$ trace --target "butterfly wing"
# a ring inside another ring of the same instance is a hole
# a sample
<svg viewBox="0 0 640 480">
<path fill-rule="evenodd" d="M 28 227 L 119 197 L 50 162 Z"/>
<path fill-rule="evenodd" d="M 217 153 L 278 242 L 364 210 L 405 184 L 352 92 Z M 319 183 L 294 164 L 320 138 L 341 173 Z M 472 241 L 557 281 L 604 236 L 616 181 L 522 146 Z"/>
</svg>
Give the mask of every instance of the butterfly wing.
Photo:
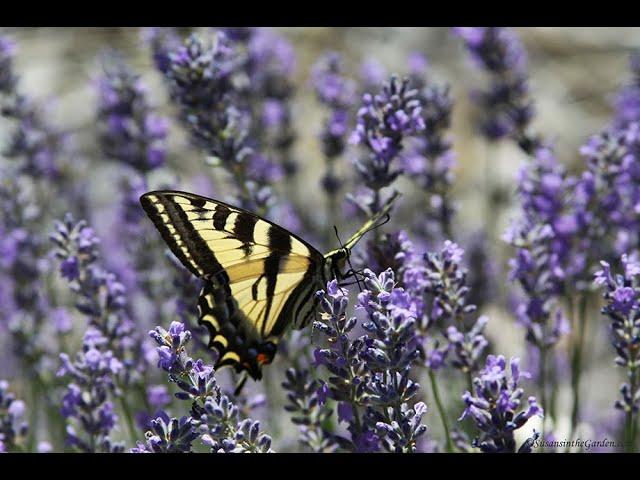
<svg viewBox="0 0 640 480">
<path fill-rule="evenodd" d="M 206 326 L 210 333 L 209 345 L 220 353 L 216 366 L 231 365 L 238 371 L 246 370 L 255 379 L 261 378 L 261 366 L 271 362 L 276 352 L 278 342 L 286 327 L 294 321 L 297 327 L 304 326 L 312 317 L 313 293 L 322 285 L 324 258 L 317 250 L 295 235 L 276 225 L 249 212 L 212 199 L 179 191 L 157 191 L 144 194 L 141 198 L 141 204 L 171 250 L 187 269 L 204 280 L 198 303 L 199 323 Z"/>
</svg>

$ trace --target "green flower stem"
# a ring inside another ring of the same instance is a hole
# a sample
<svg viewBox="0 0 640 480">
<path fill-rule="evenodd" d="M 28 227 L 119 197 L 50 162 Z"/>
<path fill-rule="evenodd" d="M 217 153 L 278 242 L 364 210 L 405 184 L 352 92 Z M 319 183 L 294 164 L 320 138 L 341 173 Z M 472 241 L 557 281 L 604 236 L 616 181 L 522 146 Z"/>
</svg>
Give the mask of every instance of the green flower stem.
<svg viewBox="0 0 640 480">
<path fill-rule="evenodd" d="M 539 355 L 539 387 L 541 404 L 546 414 L 548 408 L 547 393 L 547 356 L 548 352 L 546 347 L 541 347 Z M 548 416 L 545 414 L 542 420 L 541 437 L 543 440 L 545 434 L 546 424 L 546 420 Z"/>
<path fill-rule="evenodd" d="M 587 312 L 588 298 L 586 294 L 583 294 L 578 297 L 577 319 L 574 319 L 573 325 L 574 331 L 574 341 L 571 365 L 571 381 L 573 401 L 572 402 L 571 421 L 570 440 L 575 435 L 576 429 L 580 419 L 580 383 L 583 359 L 583 353 L 586 335 L 587 323 Z"/>
<path fill-rule="evenodd" d="M 29 428 L 26 448 L 26 452 L 33 453 L 35 450 L 39 414 L 40 408 L 38 407 L 41 403 L 42 399 L 42 392 L 40 388 L 40 381 L 38 379 L 32 382 L 29 382 L 30 388 L 30 399 L 29 403 L 30 407 L 29 424 Z"/>
<path fill-rule="evenodd" d="M 446 449 L 447 452 L 450 453 L 454 452 L 454 448 L 449 429 L 445 410 L 441 401 L 438 388 L 436 379 L 435 374 L 432 369 L 428 369 L 428 372 L 435 403 L 439 413 L 445 435 Z"/>
<path fill-rule="evenodd" d="M 625 448 L 627 453 L 634 453 L 637 451 L 636 447 L 638 415 L 631 407 L 626 413 L 625 430 Z M 637 360 L 628 367 L 628 376 L 630 387 L 630 394 L 633 402 L 639 387 L 640 387 L 640 383 Z"/>
<path fill-rule="evenodd" d="M 137 433 L 135 425 L 132 414 L 127 401 L 124 394 L 119 397 L 119 402 L 122 410 L 124 414 L 127 425 L 128 432 L 130 441 L 133 446 L 138 439 Z"/>
</svg>

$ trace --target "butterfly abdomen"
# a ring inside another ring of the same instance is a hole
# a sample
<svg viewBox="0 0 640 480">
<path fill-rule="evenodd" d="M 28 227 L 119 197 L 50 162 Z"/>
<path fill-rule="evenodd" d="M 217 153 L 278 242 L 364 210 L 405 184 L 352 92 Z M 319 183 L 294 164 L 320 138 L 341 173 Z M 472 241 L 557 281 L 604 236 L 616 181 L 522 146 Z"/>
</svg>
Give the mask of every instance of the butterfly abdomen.
<svg viewBox="0 0 640 480">
<path fill-rule="evenodd" d="M 198 300 L 199 323 L 207 328 L 210 335 L 209 348 L 214 348 L 219 355 L 214 368 L 230 365 L 235 366 L 237 371 L 245 370 L 255 379 L 261 379 L 261 367 L 265 364 L 271 363 L 276 352 L 278 339 L 266 340 L 258 336 L 248 327 L 252 324 L 239 308 L 232 296 L 227 294 L 226 288 L 215 281 L 205 280 Z"/>
</svg>

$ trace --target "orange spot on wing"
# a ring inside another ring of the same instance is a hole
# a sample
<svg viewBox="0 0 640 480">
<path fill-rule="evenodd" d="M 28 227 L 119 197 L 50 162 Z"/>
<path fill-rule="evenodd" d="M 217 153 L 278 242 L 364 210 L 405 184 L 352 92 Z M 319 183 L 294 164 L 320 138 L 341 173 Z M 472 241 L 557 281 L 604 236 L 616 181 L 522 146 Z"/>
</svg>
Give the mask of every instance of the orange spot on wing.
<svg viewBox="0 0 640 480">
<path fill-rule="evenodd" d="M 263 353 L 259 353 L 257 356 L 257 360 L 260 365 L 267 364 L 271 362 L 271 360 L 267 355 Z"/>
</svg>

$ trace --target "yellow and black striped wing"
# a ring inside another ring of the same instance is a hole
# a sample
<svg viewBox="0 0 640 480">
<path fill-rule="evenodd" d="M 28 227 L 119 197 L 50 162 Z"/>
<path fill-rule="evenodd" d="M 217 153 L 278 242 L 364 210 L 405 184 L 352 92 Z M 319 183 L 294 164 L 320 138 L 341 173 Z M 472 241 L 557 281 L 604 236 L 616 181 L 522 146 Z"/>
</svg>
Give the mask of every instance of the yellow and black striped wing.
<svg viewBox="0 0 640 480">
<path fill-rule="evenodd" d="M 312 318 L 314 293 L 320 286 L 325 258 L 317 250 L 290 232 L 252 213 L 215 200 L 189 193 L 174 191 L 157 191 L 144 194 L 141 198 L 141 204 L 174 254 L 191 272 L 204 280 L 198 303 L 200 323 L 208 328 L 211 336 L 209 346 L 218 350 L 219 356 L 216 366 L 231 365 L 238 371 L 246 370 L 255 379 L 261 378 L 261 365 L 272 362 L 280 338 L 288 325 L 295 321 L 295 327 L 302 327 Z"/>
</svg>

